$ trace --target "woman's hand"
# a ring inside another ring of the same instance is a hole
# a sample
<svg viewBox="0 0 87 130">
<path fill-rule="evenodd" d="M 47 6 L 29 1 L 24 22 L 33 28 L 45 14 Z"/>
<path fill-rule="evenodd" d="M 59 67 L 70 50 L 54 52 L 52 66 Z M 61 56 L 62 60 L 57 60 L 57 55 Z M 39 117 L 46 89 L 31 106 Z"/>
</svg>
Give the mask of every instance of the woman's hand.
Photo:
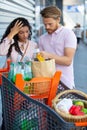
<svg viewBox="0 0 87 130">
<path fill-rule="evenodd" d="M 13 27 L 12 29 L 11 27 L 11 30 L 8 36 L 8 37 L 10 40 L 13 39 L 13 38 L 20 30 L 23 26 L 22 22 L 18 20 Z"/>
</svg>

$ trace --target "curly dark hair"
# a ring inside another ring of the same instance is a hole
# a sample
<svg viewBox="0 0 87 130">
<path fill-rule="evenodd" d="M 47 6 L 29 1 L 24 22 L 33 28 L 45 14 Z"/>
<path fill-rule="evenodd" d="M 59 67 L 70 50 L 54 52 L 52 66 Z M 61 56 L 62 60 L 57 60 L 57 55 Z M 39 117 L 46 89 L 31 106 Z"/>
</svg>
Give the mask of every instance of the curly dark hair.
<svg viewBox="0 0 87 130">
<path fill-rule="evenodd" d="M 29 22 L 28 21 L 28 20 L 22 17 L 17 17 L 19 18 L 14 19 L 8 26 L 4 34 L 3 35 L 0 43 L 2 43 L 3 39 L 8 36 L 9 32 L 10 34 L 11 29 L 15 24 L 18 20 L 20 22 L 21 21 L 23 25 L 23 26 L 27 26 L 28 27 L 30 32 L 29 35 L 28 39 L 31 39 L 32 31 L 32 29 Z M 18 42 L 18 34 L 17 34 L 12 38 L 14 39 L 14 43 L 12 44 L 11 45 L 8 51 L 7 56 L 8 58 L 10 56 L 12 51 L 12 47 L 14 46 L 16 51 L 21 55 L 22 55 L 22 53 L 19 47 Z"/>
</svg>

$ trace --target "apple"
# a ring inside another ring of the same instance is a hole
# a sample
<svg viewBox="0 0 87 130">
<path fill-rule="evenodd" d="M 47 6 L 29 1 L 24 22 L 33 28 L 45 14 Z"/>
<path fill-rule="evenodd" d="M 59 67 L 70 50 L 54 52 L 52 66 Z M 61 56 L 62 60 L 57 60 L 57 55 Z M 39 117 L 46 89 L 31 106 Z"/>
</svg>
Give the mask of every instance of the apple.
<svg viewBox="0 0 87 130">
<path fill-rule="evenodd" d="M 84 102 L 80 101 L 74 101 L 74 105 L 80 106 L 84 107 Z"/>
</svg>

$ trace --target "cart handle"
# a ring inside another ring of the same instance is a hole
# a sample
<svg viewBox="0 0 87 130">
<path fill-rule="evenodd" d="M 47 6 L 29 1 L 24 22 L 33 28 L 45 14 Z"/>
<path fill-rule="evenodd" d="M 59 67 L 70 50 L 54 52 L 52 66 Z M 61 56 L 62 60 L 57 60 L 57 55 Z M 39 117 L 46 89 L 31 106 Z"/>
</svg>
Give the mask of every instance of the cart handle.
<svg viewBox="0 0 87 130">
<path fill-rule="evenodd" d="M 75 126 L 87 126 L 87 122 L 77 122 L 76 121 Z"/>
<path fill-rule="evenodd" d="M 0 68 L 0 87 L 2 83 L 2 73 L 7 72 L 9 72 L 10 68 L 10 66 L 11 60 L 9 58 L 7 61 L 7 65 L 6 66 L 8 67 L 4 68 Z"/>
<path fill-rule="evenodd" d="M 9 72 L 10 68 L 10 66 L 11 60 L 9 58 L 7 61 L 7 67 L 6 68 L 2 68 L 0 69 L 0 73 L 7 72 Z"/>
</svg>

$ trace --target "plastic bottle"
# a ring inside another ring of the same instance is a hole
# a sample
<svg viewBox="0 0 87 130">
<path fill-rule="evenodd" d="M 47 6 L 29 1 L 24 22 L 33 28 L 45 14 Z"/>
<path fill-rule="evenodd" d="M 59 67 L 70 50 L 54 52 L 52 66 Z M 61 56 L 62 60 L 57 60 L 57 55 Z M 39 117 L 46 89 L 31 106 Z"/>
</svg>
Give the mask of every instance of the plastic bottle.
<svg viewBox="0 0 87 130">
<path fill-rule="evenodd" d="M 38 52 L 36 56 L 36 57 L 38 60 L 38 61 L 42 62 L 40 61 L 45 61 L 45 60 Z"/>
<path fill-rule="evenodd" d="M 36 61 L 41 61 L 39 62 L 46 60 L 40 55 L 40 51 L 38 47 L 36 50 L 35 48 L 34 57 L 35 62 Z"/>
<path fill-rule="evenodd" d="M 38 59 L 36 57 L 37 53 L 41 52 L 40 51 L 38 47 L 37 50 L 36 48 L 33 54 L 33 59 L 34 61 L 38 61 Z"/>
<path fill-rule="evenodd" d="M 24 68 L 24 80 L 27 81 L 31 80 L 33 76 L 31 66 L 31 60 L 30 62 L 26 62 Z"/>
<path fill-rule="evenodd" d="M 8 79 L 12 81 L 13 81 L 14 71 L 14 63 L 11 63 L 10 66 L 10 70 L 8 74 Z"/>
</svg>

